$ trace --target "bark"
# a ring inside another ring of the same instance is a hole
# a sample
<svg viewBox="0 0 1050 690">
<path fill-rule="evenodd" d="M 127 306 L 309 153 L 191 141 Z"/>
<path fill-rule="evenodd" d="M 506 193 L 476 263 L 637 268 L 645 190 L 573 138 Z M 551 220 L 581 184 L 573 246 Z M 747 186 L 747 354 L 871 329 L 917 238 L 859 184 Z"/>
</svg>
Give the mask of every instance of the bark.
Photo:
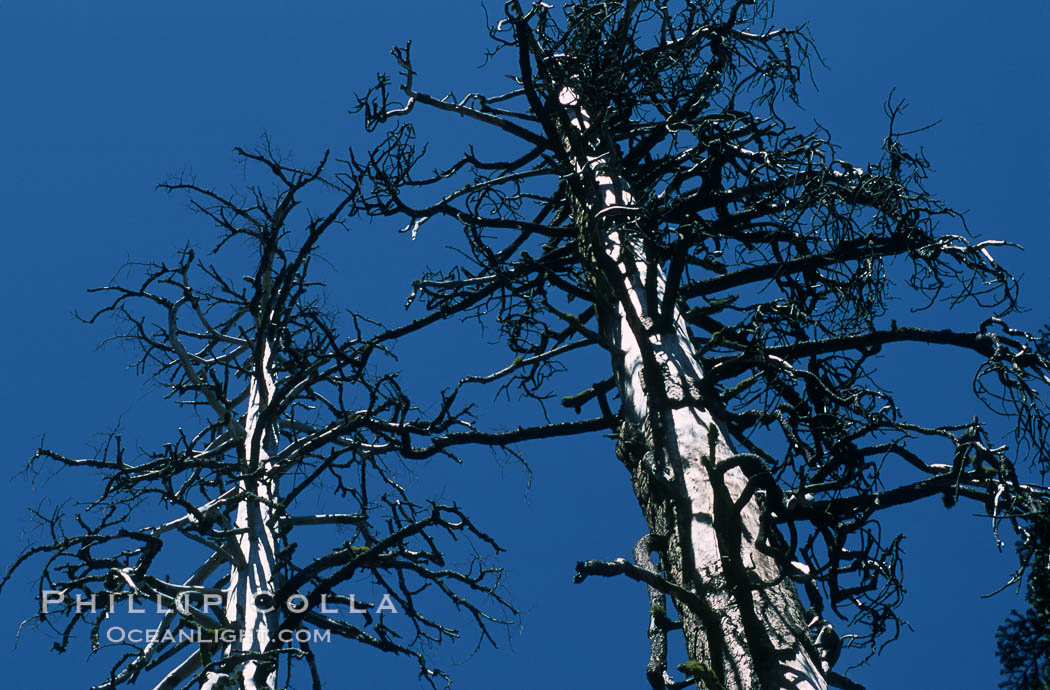
<svg viewBox="0 0 1050 690">
<path fill-rule="evenodd" d="M 642 237 L 627 230 L 635 218 L 633 198 L 613 172 L 615 151 L 588 150 L 578 143 L 589 135 L 589 117 L 572 90 L 564 89 L 559 97 L 570 113 L 570 127 L 582 136 L 566 143 L 579 179 L 592 187 L 578 206 L 581 243 L 591 249 L 593 291 L 602 337 L 610 351 L 625 416 L 617 453 L 631 472 L 635 493 L 649 525 L 666 580 L 697 595 L 698 603 L 687 605 L 676 599 L 690 660 L 710 668 L 718 679 L 698 682 L 728 690 L 823 690 L 827 687 L 793 582 L 785 577 L 775 559 L 761 550 L 762 492 L 751 486 L 729 442 L 724 424 L 703 401 L 703 373 L 680 310 L 672 303 L 660 308 L 665 299 L 666 278 L 658 261 L 651 261 Z"/>
<path fill-rule="evenodd" d="M 233 524 L 236 534 L 225 611 L 227 620 L 237 632 L 237 639 L 223 647 L 220 658 L 227 659 L 262 654 L 276 634 L 279 623 L 274 604 L 267 599 L 276 589 L 278 584 L 275 580 L 277 535 L 271 507 L 277 491 L 269 459 L 276 450 L 273 431 L 260 425 L 260 419 L 275 390 L 275 382 L 271 369 L 272 347 L 263 335 L 259 354 L 254 359 L 256 370 L 251 377 L 245 424 L 244 454 L 245 476 L 238 485 L 240 495 Z M 234 675 L 233 681 L 240 690 L 262 690 L 276 687 L 276 668 L 250 658 Z M 228 674 L 219 672 L 207 673 L 203 690 L 219 687 Z"/>
</svg>

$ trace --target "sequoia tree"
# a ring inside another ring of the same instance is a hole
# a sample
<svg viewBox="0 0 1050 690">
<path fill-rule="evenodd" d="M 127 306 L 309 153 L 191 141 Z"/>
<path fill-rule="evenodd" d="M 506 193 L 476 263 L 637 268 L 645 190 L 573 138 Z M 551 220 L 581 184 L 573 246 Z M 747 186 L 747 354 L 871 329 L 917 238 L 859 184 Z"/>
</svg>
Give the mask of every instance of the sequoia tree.
<svg viewBox="0 0 1050 690">
<path fill-rule="evenodd" d="M 393 51 L 401 75 L 380 81 L 357 102 L 368 128 L 386 132 L 383 145 L 353 163 L 370 215 L 393 218 L 410 234 L 463 232 L 457 260 L 416 280 L 412 297 L 427 310 L 421 321 L 465 315 L 495 323 L 514 360 L 502 371 L 487 378 L 540 400 L 559 394 L 565 410 L 593 409 L 616 429 L 618 459 L 626 468 L 650 531 L 637 542 L 631 559 L 579 562 L 576 579 L 623 574 L 649 586 L 651 656 L 645 673 L 652 688 L 798 689 L 858 686 L 833 668 L 843 645 L 832 619 L 848 624 L 848 645 L 871 645 L 900 628 L 896 608 L 902 598 L 900 537 L 881 533 L 880 513 L 914 501 L 973 502 L 999 526 L 1007 522 L 1025 541 L 1027 518 L 1043 509 L 1046 489 L 1020 481 L 1015 466 L 1047 465 L 1047 410 L 1039 394 L 1050 380 L 1038 340 L 1005 320 L 1017 309 L 1015 281 L 1000 262 L 1004 240 L 971 240 L 958 214 L 926 191 L 927 159 L 906 146 L 900 103 L 890 101 L 881 159 L 859 164 L 840 160 L 826 131 L 794 129 L 787 117 L 813 48 L 804 29 L 773 27 L 768 2 L 745 0 L 576 0 L 563 6 L 507 0 L 487 64 L 512 74 L 503 92 L 437 95 L 423 86 L 408 44 Z M 953 424 L 934 424 L 921 411 L 901 409 L 876 366 L 877 356 L 911 343 L 970 352 L 977 408 Z M 459 158 L 431 163 L 415 138 L 423 109 L 475 122 L 479 133 Z M 569 390 L 568 358 L 588 349 L 606 353 L 609 375 L 583 389 Z M 925 328 L 914 307 L 967 304 L 985 316 L 944 329 Z M 681 630 L 687 655 L 677 677 L 669 671 L 668 633 Z M 1000 445 L 988 414 L 1008 419 L 1013 441 Z M 903 294 L 910 308 L 893 310 L 889 297 Z"/>
</svg>

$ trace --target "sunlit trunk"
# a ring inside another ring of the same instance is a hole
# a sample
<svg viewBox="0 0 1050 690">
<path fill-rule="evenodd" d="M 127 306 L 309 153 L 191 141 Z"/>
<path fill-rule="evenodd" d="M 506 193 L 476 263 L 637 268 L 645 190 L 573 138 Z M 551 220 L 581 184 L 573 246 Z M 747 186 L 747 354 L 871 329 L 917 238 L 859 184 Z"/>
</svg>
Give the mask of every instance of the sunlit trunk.
<svg viewBox="0 0 1050 690">
<path fill-rule="evenodd" d="M 663 301 L 665 277 L 658 262 L 649 263 L 644 242 L 628 230 L 634 199 L 609 169 L 613 162 L 606 153 L 596 152 L 581 160 L 577 151 L 576 171 L 596 181 L 598 192 L 580 203 L 580 228 L 595 251 L 594 294 L 601 334 L 612 350 L 618 388 L 624 405 L 625 425 L 618 453 L 632 472 L 635 491 L 653 535 L 667 546 L 661 549 L 663 574 L 669 581 L 698 595 L 701 606 L 687 607 L 676 601 L 690 659 L 708 666 L 726 690 L 824 690 L 827 686 L 819 667 L 794 583 L 783 577 L 775 560 L 757 549 L 762 508 L 755 496 L 739 509 L 732 506 L 748 485 L 744 470 L 732 464 L 733 453 L 723 424 L 703 402 L 702 371 L 685 322 L 677 308 L 661 329 L 652 305 Z M 571 125 L 584 134 L 591 125 L 575 94 L 566 88 L 560 100 L 572 113 Z"/>
<path fill-rule="evenodd" d="M 258 598 L 275 590 L 276 550 L 277 536 L 271 521 L 271 502 L 277 490 L 269 476 L 269 459 L 275 450 L 275 440 L 270 429 L 259 429 L 260 414 L 276 388 L 270 366 L 272 353 L 270 345 L 265 343 L 259 361 L 262 369 L 251 379 L 245 425 L 244 457 L 246 466 L 258 479 L 244 479 L 238 484 L 243 496 L 237 505 L 234 522 L 237 563 L 232 563 L 226 601 L 226 616 L 237 632 L 237 639 L 224 647 L 222 656 L 262 653 L 276 632 L 278 621 L 272 602 Z M 276 670 L 251 660 L 233 678 L 237 687 L 246 690 L 262 690 L 275 688 Z M 203 687 L 208 690 L 219 685 L 225 674 L 212 673 Z"/>
</svg>

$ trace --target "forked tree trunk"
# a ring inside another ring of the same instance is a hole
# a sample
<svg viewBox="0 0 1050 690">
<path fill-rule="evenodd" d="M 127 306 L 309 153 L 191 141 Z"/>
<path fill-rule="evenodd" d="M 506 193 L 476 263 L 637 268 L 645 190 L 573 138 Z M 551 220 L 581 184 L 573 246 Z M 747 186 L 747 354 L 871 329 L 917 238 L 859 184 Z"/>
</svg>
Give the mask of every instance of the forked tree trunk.
<svg viewBox="0 0 1050 690">
<path fill-rule="evenodd" d="M 594 297 L 601 334 L 613 351 L 614 369 L 626 419 L 617 453 L 632 472 L 634 489 L 662 558 L 663 576 L 698 597 L 690 607 L 676 600 L 690 660 L 709 666 L 725 690 L 825 690 L 826 685 L 793 582 L 782 574 L 775 560 L 757 549 L 762 506 L 754 496 L 740 509 L 733 506 L 748 484 L 744 471 L 732 461 L 734 454 L 723 424 L 704 404 L 701 367 L 680 310 L 661 322 L 652 307 L 663 300 L 665 278 L 658 262 L 649 263 L 644 243 L 624 229 L 632 217 L 633 198 L 611 171 L 616 161 L 601 151 L 583 157 L 569 145 L 578 173 L 596 183 L 598 189 L 579 204 L 582 241 L 591 245 L 594 265 Z M 590 120 L 575 94 L 567 88 L 561 92 L 561 103 L 569 109 L 571 126 L 586 138 Z M 718 687 L 710 681 L 700 687 Z"/>
</svg>

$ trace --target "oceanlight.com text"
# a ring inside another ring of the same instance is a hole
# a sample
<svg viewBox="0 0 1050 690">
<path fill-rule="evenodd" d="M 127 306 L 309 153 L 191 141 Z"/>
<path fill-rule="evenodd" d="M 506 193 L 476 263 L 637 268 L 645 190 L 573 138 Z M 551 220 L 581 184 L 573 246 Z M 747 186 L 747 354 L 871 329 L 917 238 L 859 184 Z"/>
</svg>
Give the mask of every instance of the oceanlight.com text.
<svg viewBox="0 0 1050 690">
<path fill-rule="evenodd" d="M 228 629 L 214 630 L 201 627 L 175 631 L 139 628 L 126 628 L 122 626 L 112 626 L 106 630 L 105 636 L 108 642 L 115 643 L 149 644 L 158 641 L 164 643 L 188 643 L 192 644 L 213 643 L 231 644 L 247 638 L 247 634 L 243 631 Z M 280 630 L 277 634 L 277 639 L 283 643 L 330 643 L 332 631 L 319 629 L 297 629 L 295 630 Z M 263 645 L 269 640 L 263 639 Z"/>
</svg>

